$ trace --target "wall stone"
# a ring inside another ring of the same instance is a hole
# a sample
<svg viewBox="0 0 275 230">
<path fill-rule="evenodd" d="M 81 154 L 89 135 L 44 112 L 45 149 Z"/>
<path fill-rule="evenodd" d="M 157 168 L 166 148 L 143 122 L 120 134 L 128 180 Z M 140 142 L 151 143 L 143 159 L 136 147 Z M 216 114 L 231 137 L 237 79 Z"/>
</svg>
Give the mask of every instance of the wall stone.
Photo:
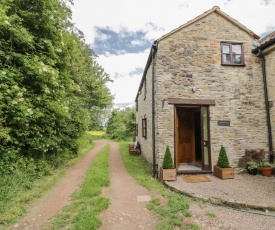
<svg viewBox="0 0 275 230">
<path fill-rule="evenodd" d="M 271 125 L 272 134 L 273 148 L 275 147 L 274 144 L 275 146 L 275 44 L 271 45 L 273 46 L 267 48 L 264 53 L 266 61 L 266 70 L 268 89 L 268 93 L 269 101 L 274 104 L 273 105 L 270 109 Z"/>
<path fill-rule="evenodd" d="M 210 122 L 212 165 L 216 164 L 221 144 L 225 147 L 232 166 L 237 166 L 238 159 L 243 155 L 246 149 L 268 149 L 268 142 L 261 66 L 257 57 L 251 53 L 253 39 L 250 35 L 218 14 L 214 12 L 205 17 L 160 40 L 158 44 L 156 59 L 155 82 L 156 128 L 156 151 L 157 163 L 161 166 L 167 144 L 174 153 L 174 105 L 167 104 L 167 98 L 214 99 L 216 106 L 210 106 Z M 146 77 L 147 93 L 145 101 L 142 90 L 138 98 L 139 109 L 137 113 L 137 118 L 139 125 L 139 134 L 138 138 L 142 147 L 142 152 L 148 161 L 152 162 L 152 108 L 151 104 L 152 98 L 151 84 L 152 76 L 152 66 L 148 69 Z M 221 48 L 219 44 L 223 41 L 233 41 L 243 43 L 245 59 L 245 66 L 221 66 Z M 148 119 L 147 141 L 141 137 L 141 120 L 145 115 Z M 231 125 L 226 127 L 216 125 L 219 120 L 229 120 Z M 273 62 L 269 67 L 274 74 L 274 55 Z M 275 123 L 274 104 L 272 119 Z M 275 98 L 275 92 L 271 96 Z M 191 91 L 195 87 L 195 92 Z"/>
</svg>

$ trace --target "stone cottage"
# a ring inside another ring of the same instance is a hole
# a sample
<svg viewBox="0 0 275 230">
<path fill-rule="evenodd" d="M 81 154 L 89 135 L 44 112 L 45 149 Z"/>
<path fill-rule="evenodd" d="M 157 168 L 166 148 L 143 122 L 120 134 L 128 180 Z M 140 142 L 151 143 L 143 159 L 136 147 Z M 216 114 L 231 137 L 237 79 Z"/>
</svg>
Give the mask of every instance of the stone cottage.
<svg viewBox="0 0 275 230">
<path fill-rule="evenodd" d="M 236 166 L 239 158 L 243 155 L 246 149 L 261 149 L 272 150 L 272 135 L 274 138 L 275 110 L 272 106 L 275 95 L 275 70 L 274 33 L 261 40 L 256 34 L 215 6 L 206 12 L 158 39 L 153 43 L 137 94 L 136 99 L 137 120 L 136 139 L 140 142 L 142 153 L 147 160 L 152 163 L 155 176 L 162 164 L 167 144 L 173 154 L 174 164 L 179 173 L 210 173 L 214 164 L 216 163 L 221 145 L 225 146 L 231 166 Z"/>
</svg>

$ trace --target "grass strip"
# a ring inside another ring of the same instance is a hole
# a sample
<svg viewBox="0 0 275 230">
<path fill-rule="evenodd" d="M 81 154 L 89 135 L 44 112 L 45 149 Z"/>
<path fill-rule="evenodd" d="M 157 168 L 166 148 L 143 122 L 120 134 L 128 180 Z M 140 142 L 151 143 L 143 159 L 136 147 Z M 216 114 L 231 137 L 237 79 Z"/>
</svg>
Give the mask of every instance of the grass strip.
<svg viewBox="0 0 275 230">
<path fill-rule="evenodd" d="M 157 215 L 160 221 L 160 222 L 156 227 L 156 229 L 163 230 L 174 230 L 176 226 L 179 229 L 183 229 L 198 230 L 198 225 L 191 223 L 185 223 L 187 218 L 193 216 L 189 210 L 189 198 L 181 194 L 172 191 L 168 189 L 159 181 L 152 177 L 152 170 L 150 166 L 146 160 L 141 156 L 130 156 L 128 151 L 129 149 L 129 142 L 120 142 L 120 150 L 122 157 L 124 163 L 127 169 L 130 174 L 138 183 L 144 187 L 149 190 L 155 190 L 159 192 L 167 201 L 168 203 L 162 204 L 159 198 L 155 197 L 148 203 L 147 208 Z"/>
<path fill-rule="evenodd" d="M 0 229 L 7 229 L 9 225 L 19 220 L 23 215 L 27 213 L 27 206 L 39 198 L 47 191 L 59 182 L 66 172 L 71 166 L 75 164 L 87 154 L 95 145 L 90 137 L 87 135 L 79 140 L 79 144 L 80 148 L 77 157 L 70 160 L 64 165 L 58 168 L 53 170 L 50 175 L 42 177 L 36 180 L 29 180 L 29 175 L 25 172 L 20 172 L 15 175 L 8 175 L 4 178 L 1 178 L 1 182 L 0 184 L 5 183 L 6 186 L 1 186 L 2 192 L 0 192 Z M 9 180 L 13 183 L 7 183 L 3 180 Z M 5 197 L 1 197 L 1 194 L 5 195 Z M 11 197 L 7 200 L 7 196 Z"/>
<path fill-rule="evenodd" d="M 52 230 L 66 228 L 76 230 L 80 229 L 85 230 L 93 230 L 98 228 L 102 223 L 98 216 L 99 213 L 108 208 L 110 202 L 108 198 L 100 197 L 103 187 L 109 186 L 110 182 L 109 173 L 109 158 L 110 146 L 104 148 L 101 152 L 97 154 L 87 173 L 83 184 L 79 190 L 75 192 L 72 196 L 72 203 L 64 208 L 61 212 L 52 219 L 51 223 L 44 226 L 44 229 L 48 229 Z"/>
</svg>

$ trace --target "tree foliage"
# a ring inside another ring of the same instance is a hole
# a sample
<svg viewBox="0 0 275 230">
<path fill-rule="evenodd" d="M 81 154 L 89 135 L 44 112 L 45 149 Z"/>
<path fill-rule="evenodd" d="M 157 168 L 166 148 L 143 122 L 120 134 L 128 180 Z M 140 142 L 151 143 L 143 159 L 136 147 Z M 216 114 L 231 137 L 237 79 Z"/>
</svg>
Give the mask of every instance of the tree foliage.
<svg viewBox="0 0 275 230">
<path fill-rule="evenodd" d="M 174 165 L 170 149 L 168 145 L 167 145 L 163 161 L 162 168 L 165 169 L 173 169 L 174 167 Z"/>
<path fill-rule="evenodd" d="M 225 146 L 221 146 L 221 148 L 219 154 L 218 160 L 217 162 L 217 166 L 221 168 L 228 168 L 230 167 L 229 162 L 226 151 L 224 147 Z"/>
<path fill-rule="evenodd" d="M 125 109 L 114 109 L 112 112 L 107 124 L 106 134 L 108 134 L 112 139 L 125 140 L 129 139 L 130 137 L 132 140 L 135 134 L 136 120 L 136 113 L 134 108 L 127 108 Z"/>
<path fill-rule="evenodd" d="M 70 23 L 71 12 L 67 4 L 71 1 L 61 0 L 1 0 L 0 7 L 0 139 L 0 151 L 1 157 L 14 154 L 37 158 L 76 153 L 77 149 L 77 140 L 90 123 L 90 116 L 94 110 L 103 109 L 111 105 L 112 101 L 112 96 L 106 84 L 110 79 L 103 69 L 96 61 L 96 55 L 86 43 L 81 32 Z"/>
</svg>

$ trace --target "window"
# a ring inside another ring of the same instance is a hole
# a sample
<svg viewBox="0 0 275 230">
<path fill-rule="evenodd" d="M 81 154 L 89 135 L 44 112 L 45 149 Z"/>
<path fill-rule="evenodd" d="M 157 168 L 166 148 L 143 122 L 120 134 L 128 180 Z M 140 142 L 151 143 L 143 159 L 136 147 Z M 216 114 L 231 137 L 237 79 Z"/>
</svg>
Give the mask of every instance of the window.
<svg viewBox="0 0 275 230">
<path fill-rule="evenodd" d="M 222 41 L 221 45 L 222 59 L 222 64 L 225 65 L 244 65 L 243 48 L 242 44 L 238 43 L 223 43 Z"/>
<path fill-rule="evenodd" d="M 136 100 L 136 111 L 138 111 L 138 100 Z"/>
<path fill-rule="evenodd" d="M 136 136 L 138 136 L 138 124 L 136 124 L 135 135 Z"/>
<path fill-rule="evenodd" d="M 147 89 L 146 77 L 144 80 L 144 101 L 146 99 Z"/>
<path fill-rule="evenodd" d="M 147 136 L 147 119 L 145 118 L 143 119 L 142 120 L 142 138 L 143 136 L 146 140 Z"/>
</svg>

